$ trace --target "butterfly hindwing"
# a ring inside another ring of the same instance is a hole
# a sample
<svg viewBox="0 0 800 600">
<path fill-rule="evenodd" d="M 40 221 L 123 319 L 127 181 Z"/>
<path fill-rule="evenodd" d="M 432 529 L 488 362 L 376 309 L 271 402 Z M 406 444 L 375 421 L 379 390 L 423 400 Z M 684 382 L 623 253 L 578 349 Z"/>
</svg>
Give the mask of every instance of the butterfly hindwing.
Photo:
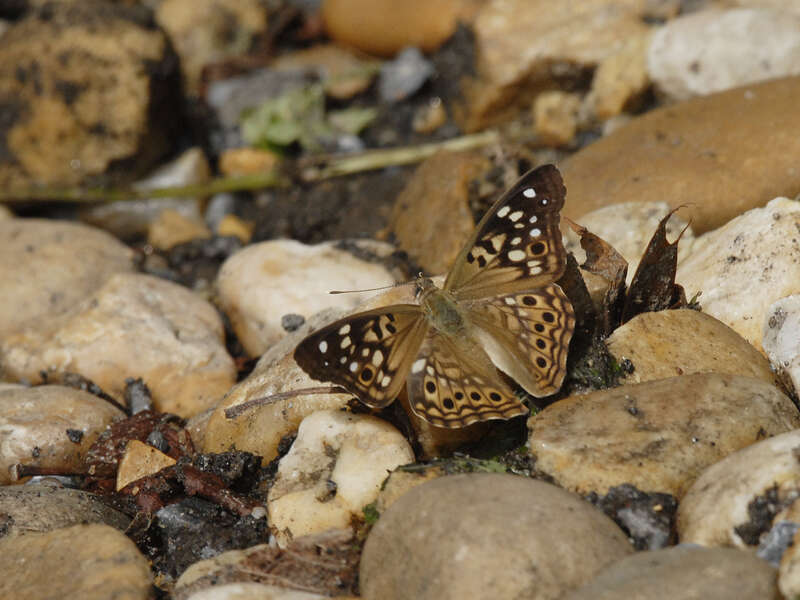
<svg viewBox="0 0 800 600">
<path fill-rule="evenodd" d="M 332 382 L 341 386 L 359 398 L 364 404 L 376 408 L 381 408 L 391 403 L 401 390 L 412 363 L 424 338 L 428 325 L 421 308 L 416 305 L 395 305 L 359 313 L 337 321 L 311 334 L 298 345 L 294 352 L 294 357 L 299 366 L 315 379 Z"/>
<path fill-rule="evenodd" d="M 566 371 L 566 363 L 570 340 L 575 326 L 574 312 L 567 297 L 558 285 L 552 284 L 537 290 L 483 299 L 464 303 L 466 317 L 474 327 L 475 334 L 491 357 L 494 364 L 510 376 L 534 397 L 541 397 L 553 394 L 561 387 Z"/>
<path fill-rule="evenodd" d="M 559 212 L 565 202 L 566 190 L 558 170 L 553 165 L 545 165 L 527 173 L 490 208 L 457 258 L 443 288 L 452 292 L 457 300 L 479 298 L 535 289 L 553 282 L 561 276 L 565 267 L 566 257 L 559 228 Z"/>
<path fill-rule="evenodd" d="M 470 337 L 449 337 L 431 329 L 426 337 L 411 368 L 407 386 L 410 406 L 416 414 L 435 426 L 451 428 L 463 427 L 476 422 L 494 419 L 507 419 L 528 413 L 528 409 L 515 396 L 512 389 L 502 378 L 484 350 Z"/>
</svg>

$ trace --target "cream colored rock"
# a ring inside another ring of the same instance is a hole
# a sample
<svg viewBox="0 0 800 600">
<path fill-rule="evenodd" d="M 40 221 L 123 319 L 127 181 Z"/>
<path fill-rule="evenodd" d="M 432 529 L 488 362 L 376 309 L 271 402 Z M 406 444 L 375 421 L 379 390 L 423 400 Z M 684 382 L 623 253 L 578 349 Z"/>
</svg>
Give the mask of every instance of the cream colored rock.
<svg viewBox="0 0 800 600">
<path fill-rule="evenodd" d="M 762 208 L 752 209 L 723 226 L 696 239 L 691 252 L 679 265 L 677 279 L 684 287 L 688 298 L 702 291 L 699 301 L 704 311 L 730 326 L 761 351 L 762 328 L 767 318 L 770 305 L 778 299 L 800 292 L 800 248 L 795 241 L 800 223 L 800 203 L 784 198 L 776 198 Z"/>
<path fill-rule="evenodd" d="M 151 574 L 147 558 L 140 553 L 133 541 L 119 531 L 107 525 L 92 524 L 74 526 L 43 533 L 32 533 L 22 536 L 0 539 L 0 570 L 4 575 L 0 580 L 0 597 L 18 600 L 40 600 L 44 598 L 79 598 L 83 600 L 105 600 L 112 598 L 123 600 L 146 600 L 151 597 Z"/>
<path fill-rule="evenodd" d="M 0 220 L 4 220 L 14 218 L 14 214 L 9 208 L 4 205 L 0 205 Z"/>
<path fill-rule="evenodd" d="M 0 341 L 12 332 L 40 326 L 42 322 L 67 312 L 102 286 L 112 274 L 133 271 L 133 252 L 105 232 L 79 224 L 47 220 L 18 218 L 0 221 L 0 278 L 4 290 L 0 297 Z"/>
<path fill-rule="evenodd" d="M 579 113 L 581 109 L 581 95 L 553 90 L 551 91 L 543 92 L 536 97 L 533 106 L 534 132 L 539 136 L 543 143 L 554 146 L 564 146 L 571 142 L 578 130 L 579 122 Z"/>
<path fill-rule="evenodd" d="M 743 548 L 747 547 L 736 528 L 749 522 L 748 506 L 756 497 L 764 495 L 772 486 L 777 486 L 778 497 L 783 500 L 800 492 L 800 465 L 797 460 L 797 449 L 800 445 L 800 431 L 794 430 L 762 441 L 733 453 L 704 470 L 687 492 L 680 504 L 677 519 L 677 528 L 680 540 L 708 546 L 733 546 Z"/>
<path fill-rule="evenodd" d="M 130 483 L 139 479 L 156 473 L 167 467 L 175 464 L 176 460 L 153 447 L 138 440 L 129 440 L 117 471 L 116 490 L 120 490 Z"/>
<path fill-rule="evenodd" d="M 52 385 L 31 388 L 13 388 L 0 390 L 0 484 L 7 484 L 11 482 L 10 466 L 20 464 L 69 473 L 82 472 L 84 459 L 91 445 L 113 420 L 125 418 L 123 412 L 96 396 L 76 389 Z"/>
<path fill-rule="evenodd" d="M 628 202 L 617 204 L 612 204 L 588 213 L 577 219 L 577 223 L 607 242 L 628 261 L 627 284 L 632 281 L 640 260 L 656 230 L 660 221 L 670 212 L 670 206 L 664 202 Z M 668 221 L 665 228 L 668 240 L 672 242 L 683 232 L 678 243 L 678 261 L 683 260 L 691 249 L 695 237 L 690 225 L 676 213 Z M 570 228 L 564 227 L 564 240 L 567 251 L 573 253 L 580 264 L 585 261 L 586 255 L 580 244 L 580 237 Z"/>
<path fill-rule="evenodd" d="M 542 481 L 506 474 L 470 474 L 439 478 L 416 487 L 401 497 L 384 513 L 370 532 L 363 550 L 360 568 L 360 591 L 367 600 L 445 600 L 469 598 L 557 598 L 568 590 L 587 582 L 602 568 L 632 553 L 632 548 L 622 532 L 610 519 L 579 497 Z"/>
<path fill-rule="evenodd" d="M 35 484 L 0 486 L 0 513 L 9 517 L 4 522 L 3 537 L 23 535 L 33 532 L 44 532 L 80 524 L 95 523 L 104 523 L 122 531 L 126 530 L 131 521 L 129 517 L 105 504 L 98 496 L 81 490 L 65 488 L 55 485 Z"/>
<path fill-rule="evenodd" d="M 330 290 L 357 290 L 392 285 L 396 281 L 384 266 L 361 259 L 331 243 L 310 246 L 291 240 L 276 240 L 251 245 L 230 257 L 221 267 L 216 283 L 221 306 L 228 316 L 239 339 L 248 353 L 254 357 L 261 354 L 286 334 L 281 322 L 284 315 L 293 314 L 308 317 L 326 308 L 352 309 L 364 300 L 364 294 L 329 295 Z M 359 246 L 380 256 L 386 256 L 395 249 L 387 244 L 356 242 Z"/>
<path fill-rule="evenodd" d="M 447 475 L 442 468 L 434 466 L 411 471 L 405 470 L 395 470 L 390 473 L 388 477 L 382 485 L 378 496 L 375 503 L 375 508 L 378 514 L 382 514 L 401 497 L 408 492 L 418 486 L 426 482 Z"/>
<path fill-rule="evenodd" d="M 197 239 L 206 239 L 211 237 L 211 232 L 202 219 L 189 217 L 183 215 L 177 211 L 170 209 L 161 212 L 157 218 L 150 226 L 148 233 L 148 243 L 161 250 L 168 250 L 180 244 Z"/>
<path fill-rule="evenodd" d="M 778 300 L 769 306 L 763 326 L 763 336 L 762 341 L 763 349 L 770 361 L 785 383 L 792 386 L 796 394 L 800 391 L 800 295 L 796 294 Z"/>
<path fill-rule="evenodd" d="M 779 569 L 778 586 L 784 598 L 797 598 L 800 594 L 800 532 L 796 533 L 792 544 L 785 550 L 780 562 Z"/>
<path fill-rule="evenodd" d="M 293 589 L 258 583 L 231 583 L 223 585 L 207 588 L 184 597 L 184 600 L 324 600 L 330 597 Z"/>
<path fill-rule="evenodd" d="M 269 522 L 278 543 L 284 546 L 293 538 L 330 529 L 340 529 L 363 517 L 363 507 L 376 499 L 381 485 L 390 471 L 397 467 L 414 461 L 414 454 L 408 442 L 393 426 L 375 417 L 349 414 L 338 411 L 319 411 L 304 419 L 289 453 L 280 460 L 275 481 L 268 494 Z"/>
<path fill-rule="evenodd" d="M 681 375 L 709 372 L 739 375 L 756 378 L 770 384 L 776 381 L 768 361 L 755 348 L 729 327 L 713 317 L 695 310 L 682 309 L 643 313 L 637 316 L 614 331 L 607 341 L 608 350 L 619 360 L 628 359 L 633 363 L 634 371 L 625 378 L 627 383 L 637 383 Z"/>
<path fill-rule="evenodd" d="M 654 33 L 647 60 L 649 73 L 659 90 L 672 100 L 684 100 L 696 95 L 705 95 L 769 79 L 800 74 L 800 16 L 771 10 L 748 8 L 727 10 L 704 10 L 676 18 Z"/>
<path fill-rule="evenodd" d="M 652 33 L 647 31 L 627 39 L 622 47 L 618 52 L 607 57 L 600 63 L 595 71 L 590 92 L 587 98 L 587 103 L 591 111 L 597 119 L 605 121 L 620 114 L 638 100 L 648 87 L 650 82 L 646 66 L 646 56 Z"/>
<path fill-rule="evenodd" d="M 155 406 L 160 410 L 188 416 L 202 411 L 221 398 L 235 382 L 235 367 L 225 348 L 222 322 L 213 306 L 181 286 L 149 275 L 121 274 L 112 277 L 89 298 L 77 305 L 70 314 L 7 337 L 0 344 L 0 358 L 9 377 L 38 382 L 44 372 L 75 372 L 89 378 L 111 395 L 122 399 L 126 377 L 141 377 L 152 392 Z"/>
<path fill-rule="evenodd" d="M 549 406 L 528 421 L 530 451 L 536 462 L 535 467 L 566 489 L 583 494 L 595 491 L 603 496 L 612 487 L 628 482 L 643 491 L 669 493 L 680 498 L 704 470 L 729 454 L 769 436 L 780 434 L 800 427 L 800 415 L 791 400 L 773 386 L 753 378 L 710 373 L 702 373 L 634 384 L 567 398 Z"/>
</svg>

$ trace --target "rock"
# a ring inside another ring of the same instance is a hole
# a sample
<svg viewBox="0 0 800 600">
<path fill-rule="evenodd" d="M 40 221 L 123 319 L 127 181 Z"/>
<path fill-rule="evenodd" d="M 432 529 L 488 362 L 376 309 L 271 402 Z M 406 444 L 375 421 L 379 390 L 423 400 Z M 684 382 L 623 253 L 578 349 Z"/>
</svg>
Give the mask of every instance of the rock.
<svg viewBox="0 0 800 600">
<path fill-rule="evenodd" d="M 800 444 L 800 431 L 795 430 L 767 439 L 735 452 L 704 470 L 687 492 L 680 505 L 678 513 L 677 528 L 681 541 L 711 546 L 716 545 L 744 547 L 758 543 L 758 535 L 762 529 L 768 529 L 773 517 L 780 507 L 796 498 L 800 489 L 800 466 L 797 461 L 797 449 Z M 759 498 L 765 499 L 771 496 L 771 503 L 777 507 L 765 515 L 758 515 L 753 503 Z M 762 518 L 767 517 L 766 522 L 754 522 L 754 517 Z M 800 521 L 795 514 L 795 523 Z"/>
<path fill-rule="evenodd" d="M 226 150 L 222 153 L 219 159 L 219 167 L 221 174 L 229 176 L 252 175 L 272 171 L 280 162 L 280 156 L 271 151 L 248 147 L 246 148 L 234 148 Z"/>
<path fill-rule="evenodd" d="M 375 417 L 349 414 L 338 411 L 317 411 L 303 420 L 290 450 L 279 462 L 277 474 L 268 496 L 269 521 L 279 545 L 284 546 L 294 538 L 331 529 L 342 529 L 363 518 L 364 507 L 374 501 L 388 473 L 397 467 L 414 461 L 414 454 L 408 442 L 393 426 Z"/>
<path fill-rule="evenodd" d="M 579 224 L 612 245 L 628 262 L 627 283 L 631 282 L 641 259 L 661 220 L 667 216 L 670 211 L 669 205 L 664 202 L 628 202 L 621 204 L 614 204 L 597 209 L 582 216 L 579 220 Z M 678 215 L 673 215 L 668 221 L 665 228 L 668 240 L 674 241 L 680 234 L 678 257 L 679 262 L 685 258 L 690 250 L 695 238 L 690 225 Z M 580 244 L 580 238 L 572 229 L 565 227 L 564 241 L 566 250 L 573 253 L 580 264 L 584 263 L 586 255 Z"/>
<path fill-rule="evenodd" d="M 257 583 L 232 583 L 208 588 L 183 597 L 183 600 L 324 600 L 330 597 L 317 594 L 276 586 Z"/>
<path fill-rule="evenodd" d="M 796 259 L 800 250 L 797 229 L 800 225 L 800 204 L 785 198 L 776 198 L 765 207 L 753 209 L 731 221 L 723 227 L 699 237 L 695 242 L 691 252 L 678 267 L 677 280 L 685 287 L 687 299 L 702 291 L 699 299 L 704 311 L 725 323 L 760 350 L 764 324 L 768 322 L 770 305 L 779 299 L 800 292 L 800 265 Z"/>
<path fill-rule="evenodd" d="M 245 221 L 232 214 L 228 214 L 223 217 L 218 224 L 216 233 L 220 236 L 233 236 L 239 239 L 243 245 L 249 243 L 253 233 L 254 225 L 252 222 Z"/>
<path fill-rule="evenodd" d="M 705 10 L 678 17 L 657 30 L 653 35 L 647 57 L 648 71 L 659 91 L 672 100 L 683 100 L 700 95 L 705 95 L 774 78 L 800 74 L 800 17 L 777 11 L 752 8 L 741 8 L 728 10 Z"/>
<path fill-rule="evenodd" d="M 733 597 L 742 600 L 780 599 L 776 584 L 775 569 L 751 553 L 733 549 L 680 546 L 667 549 L 638 553 L 622 559 L 603 571 L 587 585 L 564 596 L 564 600 L 616 600 L 669 598 L 675 600 L 690 600 L 698 598 L 709 600 L 726 600 Z"/>
<path fill-rule="evenodd" d="M 122 412 L 103 399 L 83 391 L 55 385 L 49 385 L 32 388 L 9 388 L 0 390 L 0 468 L 0 484 L 5 485 L 11 482 L 9 467 L 17 463 L 68 474 L 84 472 L 83 461 L 91 445 L 104 429 L 116 419 L 125 417 Z"/>
<path fill-rule="evenodd" d="M 421 0 L 409 0 L 400 4 L 389 0 L 325 0 L 322 4 L 322 15 L 328 35 L 335 41 L 368 53 L 383 56 L 391 56 L 403 48 L 410 46 L 421 47 L 425 52 L 433 51 L 452 35 L 455 30 L 460 4 L 457 0 L 442 0 L 432 3 Z"/>
<path fill-rule="evenodd" d="M 651 82 L 646 67 L 646 54 L 651 38 L 650 31 L 628 38 L 620 50 L 601 61 L 595 71 L 587 101 L 591 111 L 597 119 L 605 121 L 618 115 L 638 103 Z"/>
<path fill-rule="evenodd" d="M 41 325 L 40 323 L 67 313 L 78 303 L 101 287 L 112 274 L 133 271 L 133 254 L 131 250 L 106 233 L 80 224 L 36 219 L 9 219 L 0 221 L 0 277 L 4 293 L 0 295 L 0 341 L 14 332 Z"/>
<path fill-rule="evenodd" d="M 170 210 L 178 213 L 187 219 L 202 220 L 202 198 L 158 198 L 130 201 L 121 201 L 91 205 L 81 209 L 79 213 L 81 220 L 110 232 L 121 239 L 132 239 L 147 235 L 149 228 L 163 211 Z M 133 187 L 139 190 L 146 190 L 169 187 L 176 187 L 207 183 L 211 178 L 211 169 L 203 151 L 197 147 L 193 147 L 183 153 L 175 159 L 161 166 L 144 178 L 136 182 Z"/>
<path fill-rule="evenodd" d="M 529 419 L 530 447 L 536 469 L 566 489 L 584 494 L 594 491 L 603 496 L 612 487 L 629 482 L 641 491 L 668 493 L 680 498 L 703 470 L 735 451 L 765 438 L 800 427 L 800 414 L 790 400 L 773 386 L 752 378 L 712 373 L 702 373 L 628 385 L 560 400 Z"/>
<path fill-rule="evenodd" d="M 581 107 L 581 98 L 580 94 L 568 93 L 555 90 L 541 93 L 536 97 L 533 106 L 534 130 L 544 144 L 555 146 L 564 146 L 570 144 L 578 129 L 579 114 Z"/>
<path fill-rule="evenodd" d="M 375 510 L 378 515 L 382 514 L 401 497 L 409 491 L 426 482 L 446 475 L 445 469 L 439 466 L 431 465 L 417 469 L 409 470 L 397 469 L 391 472 L 383 483 L 374 505 Z"/>
<path fill-rule="evenodd" d="M 781 195 L 792 197 L 800 192 L 800 172 L 792 158 L 800 153 L 800 138 L 791 133 L 800 130 L 800 111 L 794 110 L 800 90 L 800 76 L 756 84 L 691 100 L 651 111 L 582 149 L 560 165 L 568 193 L 564 214 L 577 221 L 588 212 L 612 203 L 667 201 L 671 207 L 688 206 L 682 214 L 691 220 L 695 233 L 702 233 L 720 226 L 741 213 Z M 752 148 L 763 148 L 755 154 Z"/>
<path fill-rule="evenodd" d="M 195 218 L 187 217 L 174 210 L 169 209 L 161 212 L 159 216 L 150 226 L 148 234 L 148 243 L 159 250 L 168 250 L 180 244 L 197 239 L 207 239 L 211 237 L 211 232 L 201 218 Z"/>
<path fill-rule="evenodd" d="M 32 533 L 22 536 L 0 539 L 0 571 L 5 574 L 0 580 L 0 596 L 17 600 L 40 600 L 44 598 L 80 598 L 84 600 L 105 600 L 109 598 L 124 600 L 146 600 L 151 597 L 151 576 L 148 561 L 139 551 L 134 543 L 121 532 L 107 525 L 91 524 L 74 526 L 43 533 Z"/>
<path fill-rule="evenodd" d="M 625 537 L 612 521 L 578 497 L 546 483 L 512 475 L 488 474 L 471 474 L 440 478 L 416 487 L 404 495 L 383 514 L 369 534 L 362 555 L 360 573 L 361 592 L 364 598 L 390 600 L 404 598 L 428 599 L 475 598 L 556 598 L 564 592 L 586 582 L 603 567 L 631 553 L 631 548 Z"/>
<path fill-rule="evenodd" d="M 796 294 L 779 299 L 768 307 L 764 324 L 762 343 L 764 351 L 783 381 L 793 388 L 796 395 L 800 389 L 800 295 Z"/>
<path fill-rule="evenodd" d="M 729 0 L 724 4 L 729 5 L 741 6 L 751 8 L 759 8 L 770 9 L 776 11 L 788 13 L 796 16 L 800 16 L 800 5 L 793 3 L 788 3 L 783 0 Z"/>
<path fill-rule="evenodd" d="M 140 441 L 131 439 L 128 443 L 125 450 L 125 454 L 121 458 L 117 472 L 116 491 L 120 490 L 130 483 L 139 479 L 156 473 L 167 467 L 175 464 L 176 460 L 153 447 Z"/>
<path fill-rule="evenodd" d="M 780 560 L 778 584 L 780 590 L 784 598 L 793 598 L 800 594 L 800 535 L 796 534 Z"/>
<path fill-rule="evenodd" d="M 628 359 L 633 363 L 634 371 L 626 377 L 626 383 L 637 383 L 681 375 L 710 372 L 751 377 L 773 384 L 776 379 L 767 360 L 751 345 L 733 330 L 713 317 L 695 310 L 682 309 L 642 313 L 615 330 L 607 341 L 608 350 L 619 360 Z"/>
<path fill-rule="evenodd" d="M 371 84 L 379 68 L 379 62 L 365 57 L 335 44 L 320 44 L 310 48 L 287 53 L 278 57 L 270 64 L 270 68 L 276 70 L 303 70 L 312 72 L 324 83 L 326 95 L 339 100 L 346 100 L 367 90 Z"/>
<path fill-rule="evenodd" d="M 11 210 L 4 205 L 0 205 L 0 220 L 3 220 L 10 219 L 14 218 L 14 215 Z"/>
<path fill-rule="evenodd" d="M 413 46 L 406 48 L 399 52 L 396 58 L 381 65 L 378 83 L 378 91 L 381 101 L 388 103 L 398 102 L 411 96 L 418 91 L 427 80 L 436 73 L 433 64 L 427 60 L 419 49 Z"/>
<path fill-rule="evenodd" d="M 121 531 L 126 530 L 131 521 L 129 517 L 105 504 L 99 497 L 87 492 L 50 485 L 29 484 L 0 487 L 0 514 L 5 516 L 0 539 L 34 532 L 40 533 L 79 524 L 98 523 L 109 525 Z"/>
<path fill-rule="evenodd" d="M 252 356 L 260 355 L 287 333 L 282 326 L 283 315 L 292 314 L 308 317 L 326 308 L 335 307 L 353 309 L 364 297 L 360 294 L 328 295 L 330 290 L 359 290 L 391 285 L 396 281 L 385 266 L 364 259 L 332 242 L 311 246 L 291 240 L 276 240 L 251 245 L 233 255 L 221 266 L 216 283 L 221 307 L 230 319 L 233 328 L 246 351 Z M 359 241 L 353 243 L 354 247 L 379 257 L 387 256 L 394 250 L 390 245 L 376 242 Z"/>
<path fill-rule="evenodd" d="M 448 118 L 447 111 L 440 97 L 433 97 L 425 104 L 416 109 L 412 121 L 412 128 L 415 133 L 426 135 L 432 134 L 434 132 L 446 123 Z"/>
<path fill-rule="evenodd" d="M 141 10 L 98 1 L 49 4 L 29 13 L 10 27 L 4 34 L 0 57 L 0 110 L 4 116 L 0 137 L 5 140 L 3 157 L 0 161 L 0 189 L 27 188 L 37 184 L 67 186 L 79 184 L 99 175 L 108 175 L 127 181 L 143 172 L 171 147 L 179 124 L 179 84 L 176 60 L 163 33 L 152 25 Z"/>
<path fill-rule="evenodd" d="M 190 94 L 197 95 L 201 84 L 202 69 L 205 65 L 246 54 L 255 38 L 267 32 L 267 16 L 266 7 L 256 0 L 241 0 L 231 3 L 220 0 L 165 0 L 158 4 L 155 13 L 156 20 L 166 32 L 180 57 L 184 83 Z"/>
<path fill-rule="evenodd" d="M 469 207 L 470 182 L 488 169 L 488 161 L 478 154 L 466 153 L 447 153 L 441 152 L 422 162 L 395 201 L 389 226 L 395 235 L 399 246 L 407 252 L 412 260 L 430 273 L 439 274 L 446 272 L 475 228 L 475 223 Z"/>
<path fill-rule="evenodd" d="M 577 0 L 567 3 L 553 3 L 546 0 L 489 0 L 476 16 L 474 25 L 477 79 L 464 88 L 467 105 L 461 120 L 462 129 L 475 131 L 507 118 L 521 107 L 529 107 L 532 96 L 542 91 L 580 80 L 584 73 L 621 49 L 627 40 L 641 35 L 649 29 L 641 20 L 644 3 L 638 0 Z"/>
<path fill-rule="evenodd" d="M 0 344 L 0 357 L 9 378 L 38 382 L 49 373 L 74 372 L 88 378 L 114 397 L 123 398 L 126 377 L 142 378 L 152 393 L 157 410 L 188 416 L 202 411 L 221 398 L 236 381 L 235 365 L 225 349 L 223 324 L 214 307 L 185 288 L 171 282 L 146 275 L 122 273 L 111 277 L 93 294 L 74 307 L 71 313 L 8 336 Z"/>
</svg>

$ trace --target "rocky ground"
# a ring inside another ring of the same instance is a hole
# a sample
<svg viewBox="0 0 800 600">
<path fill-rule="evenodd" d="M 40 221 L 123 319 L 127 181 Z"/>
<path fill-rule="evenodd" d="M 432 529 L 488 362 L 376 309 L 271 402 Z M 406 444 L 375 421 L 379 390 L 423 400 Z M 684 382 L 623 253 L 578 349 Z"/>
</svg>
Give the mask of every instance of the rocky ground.
<svg viewBox="0 0 800 600">
<path fill-rule="evenodd" d="M 180 600 L 345 598 L 788 599 L 800 596 L 800 283 L 800 7 L 780 0 L 407 0 L 170 0 L 84 1 L 18 0 L 0 6 L 0 598 L 175 598 Z M 294 361 L 294 348 L 309 332 L 349 313 L 414 300 L 408 285 L 373 293 L 327 294 L 332 290 L 366 290 L 447 272 L 487 207 L 529 167 L 556 163 L 568 191 L 561 224 L 569 263 L 561 282 L 578 319 L 561 390 L 547 399 L 526 398 L 532 415 L 450 429 L 434 427 L 411 411 L 405 393 L 380 411 L 311 377 Z"/>
</svg>

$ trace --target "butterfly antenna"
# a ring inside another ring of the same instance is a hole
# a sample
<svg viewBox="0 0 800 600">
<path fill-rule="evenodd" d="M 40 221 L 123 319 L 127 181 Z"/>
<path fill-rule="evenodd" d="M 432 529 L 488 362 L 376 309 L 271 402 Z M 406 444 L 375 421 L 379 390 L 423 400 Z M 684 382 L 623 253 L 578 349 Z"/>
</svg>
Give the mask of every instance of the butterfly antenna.
<svg viewBox="0 0 800 600">
<path fill-rule="evenodd" d="M 394 288 L 414 282 L 398 282 L 391 285 L 380 287 L 368 289 L 356 290 L 332 290 L 327 293 L 331 294 L 336 294 L 357 293 L 366 292 L 377 291 Z"/>
<path fill-rule="evenodd" d="M 278 401 L 301 396 L 320 394 L 345 393 L 350 393 L 340 386 L 320 386 L 278 393 L 253 399 L 226 409 L 224 412 L 227 419 L 234 419 L 251 409 L 261 406 L 272 404 Z"/>
</svg>

